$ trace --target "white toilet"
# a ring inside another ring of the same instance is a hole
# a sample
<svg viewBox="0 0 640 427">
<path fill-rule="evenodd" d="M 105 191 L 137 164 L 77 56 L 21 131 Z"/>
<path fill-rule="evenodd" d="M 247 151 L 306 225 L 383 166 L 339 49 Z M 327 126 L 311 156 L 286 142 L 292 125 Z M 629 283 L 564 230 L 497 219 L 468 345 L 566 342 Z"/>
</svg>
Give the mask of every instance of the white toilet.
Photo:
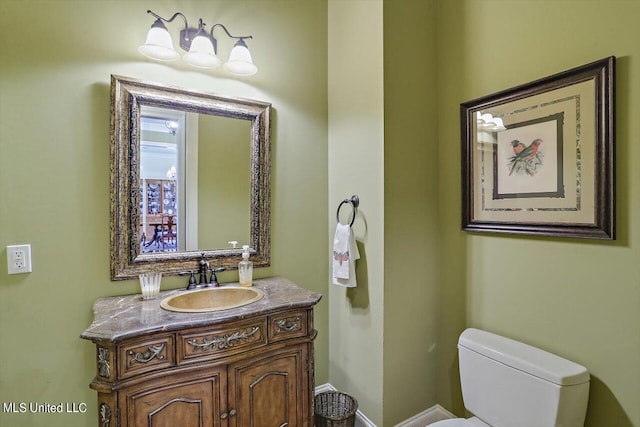
<svg viewBox="0 0 640 427">
<path fill-rule="evenodd" d="M 463 398 L 466 409 L 475 416 L 468 419 L 458 418 L 433 423 L 428 427 L 583 427 L 587 408 L 590 376 L 585 367 L 537 348 L 481 330 L 470 328 L 461 333 L 458 344 L 460 373 Z"/>
</svg>

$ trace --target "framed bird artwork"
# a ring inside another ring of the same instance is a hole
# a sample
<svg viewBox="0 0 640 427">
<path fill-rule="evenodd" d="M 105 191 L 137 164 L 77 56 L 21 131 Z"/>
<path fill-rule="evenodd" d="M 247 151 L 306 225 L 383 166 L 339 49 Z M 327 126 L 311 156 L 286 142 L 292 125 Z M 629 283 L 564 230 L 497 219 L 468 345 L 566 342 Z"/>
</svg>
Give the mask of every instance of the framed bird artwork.
<svg viewBox="0 0 640 427">
<path fill-rule="evenodd" d="M 615 234 L 615 57 L 611 56 L 579 67 L 461 104 L 460 108 L 462 153 L 462 229 L 466 231 L 554 236 L 614 240 Z"/>
</svg>

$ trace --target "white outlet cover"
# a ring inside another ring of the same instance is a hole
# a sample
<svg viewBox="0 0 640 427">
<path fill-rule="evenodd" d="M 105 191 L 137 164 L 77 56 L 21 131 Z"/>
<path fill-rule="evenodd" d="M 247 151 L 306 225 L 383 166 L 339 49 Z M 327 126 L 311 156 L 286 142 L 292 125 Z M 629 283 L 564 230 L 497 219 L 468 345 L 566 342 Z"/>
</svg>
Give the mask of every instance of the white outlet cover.
<svg viewBox="0 0 640 427">
<path fill-rule="evenodd" d="M 8 274 L 15 274 L 28 273 L 32 272 L 31 255 L 31 249 L 30 244 L 25 244 L 23 245 L 11 245 L 7 246 L 7 266 Z"/>
</svg>

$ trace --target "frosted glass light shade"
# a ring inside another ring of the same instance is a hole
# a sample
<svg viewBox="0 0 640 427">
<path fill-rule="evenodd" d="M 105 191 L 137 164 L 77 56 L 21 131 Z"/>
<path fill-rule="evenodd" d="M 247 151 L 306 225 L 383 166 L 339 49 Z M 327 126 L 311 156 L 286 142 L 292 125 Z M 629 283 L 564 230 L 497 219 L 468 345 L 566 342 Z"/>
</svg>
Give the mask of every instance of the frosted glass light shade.
<svg viewBox="0 0 640 427">
<path fill-rule="evenodd" d="M 145 44 L 140 46 L 138 50 L 142 54 L 152 59 L 163 61 L 169 61 L 176 60 L 180 56 L 173 47 L 173 43 L 169 33 L 164 25 L 161 21 L 157 20 L 148 32 Z"/>
<path fill-rule="evenodd" d="M 233 74 L 244 76 L 254 75 L 257 71 L 257 67 L 253 63 L 251 55 L 245 43 L 240 39 L 233 48 L 230 54 L 229 59 L 223 66 L 225 70 Z"/>
<path fill-rule="evenodd" d="M 206 35 L 200 35 L 195 37 L 191 44 L 189 52 L 182 57 L 188 63 L 193 66 L 201 68 L 214 68 L 220 66 L 221 62 L 219 58 L 216 55 L 211 41 Z"/>
</svg>

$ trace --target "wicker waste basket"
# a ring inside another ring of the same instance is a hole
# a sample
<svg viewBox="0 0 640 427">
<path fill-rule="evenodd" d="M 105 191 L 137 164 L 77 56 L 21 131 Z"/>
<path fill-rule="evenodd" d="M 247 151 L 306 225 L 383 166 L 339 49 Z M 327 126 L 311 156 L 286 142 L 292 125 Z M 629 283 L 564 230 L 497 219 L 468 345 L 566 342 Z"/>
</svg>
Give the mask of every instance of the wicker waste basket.
<svg viewBox="0 0 640 427">
<path fill-rule="evenodd" d="M 315 427 L 353 427 L 355 423 L 356 412 L 358 407 L 358 403 L 356 399 L 344 393 L 335 391 L 322 392 L 315 396 Z"/>
</svg>

